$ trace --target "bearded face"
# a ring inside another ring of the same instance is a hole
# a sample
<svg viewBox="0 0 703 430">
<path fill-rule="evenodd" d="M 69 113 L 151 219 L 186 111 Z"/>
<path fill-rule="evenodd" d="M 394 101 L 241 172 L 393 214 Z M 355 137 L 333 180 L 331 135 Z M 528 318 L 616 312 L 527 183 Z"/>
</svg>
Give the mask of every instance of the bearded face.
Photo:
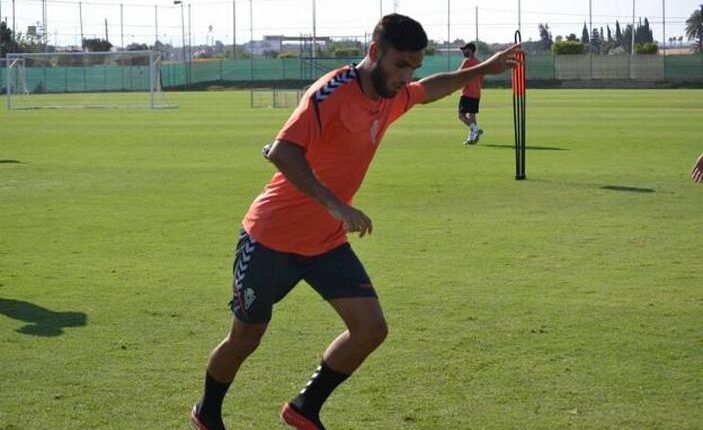
<svg viewBox="0 0 703 430">
<path fill-rule="evenodd" d="M 410 52 L 398 51 L 392 48 L 379 49 L 378 58 L 371 73 L 372 83 L 377 94 L 384 98 L 392 98 L 406 85 L 412 81 L 414 70 L 421 66 L 424 55 L 423 51 L 415 52 Z"/>
</svg>

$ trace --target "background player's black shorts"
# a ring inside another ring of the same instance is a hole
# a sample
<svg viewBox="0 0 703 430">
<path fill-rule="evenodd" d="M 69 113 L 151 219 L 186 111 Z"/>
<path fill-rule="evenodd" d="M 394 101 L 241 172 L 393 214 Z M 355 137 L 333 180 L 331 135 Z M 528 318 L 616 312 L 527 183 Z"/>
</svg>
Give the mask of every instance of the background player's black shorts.
<svg viewBox="0 0 703 430">
<path fill-rule="evenodd" d="M 461 95 L 459 103 L 459 112 L 463 114 L 470 113 L 476 114 L 479 113 L 479 107 L 480 99 L 476 98 L 472 98 Z"/>
<path fill-rule="evenodd" d="M 270 321 L 273 305 L 285 297 L 300 281 L 304 280 L 326 300 L 340 298 L 363 297 L 376 297 L 375 291 L 363 266 L 347 242 L 319 256 L 310 257 L 277 251 L 266 247 L 251 237 L 242 229 L 237 245 L 233 268 L 233 298 L 229 306 L 238 320 L 251 323 L 265 323 Z"/>
</svg>

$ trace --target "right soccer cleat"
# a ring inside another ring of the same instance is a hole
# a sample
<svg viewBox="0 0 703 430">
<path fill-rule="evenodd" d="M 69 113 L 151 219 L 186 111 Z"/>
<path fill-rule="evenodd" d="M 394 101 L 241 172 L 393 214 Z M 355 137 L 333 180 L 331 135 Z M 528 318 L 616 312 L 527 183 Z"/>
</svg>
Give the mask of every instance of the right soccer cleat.
<svg viewBox="0 0 703 430">
<path fill-rule="evenodd" d="M 201 423 L 198 417 L 197 410 L 197 405 L 198 404 L 194 405 L 190 413 L 190 423 L 193 430 L 208 430 L 205 426 L 205 425 Z"/>
<path fill-rule="evenodd" d="M 325 430 L 323 426 L 317 424 L 305 416 L 289 403 L 286 403 L 281 410 L 280 417 L 285 424 L 296 430 Z"/>
</svg>

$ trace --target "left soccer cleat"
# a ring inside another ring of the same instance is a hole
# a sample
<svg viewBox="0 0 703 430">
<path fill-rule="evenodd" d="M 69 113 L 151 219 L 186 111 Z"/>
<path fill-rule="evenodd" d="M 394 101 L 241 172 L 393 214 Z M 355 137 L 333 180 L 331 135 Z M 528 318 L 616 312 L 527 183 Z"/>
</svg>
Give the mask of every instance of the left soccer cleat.
<svg viewBox="0 0 703 430">
<path fill-rule="evenodd" d="M 313 422 L 312 420 L 305 416 L 292 405 L 290 403 L 286 403 L 281 410 L 280 417 L 285 424 L 296 430 L 326 430 L 318 420 L 318 423 Z"/>
<path fill-rule="evenodd" d="M 483 133 L 483 130 L 479 128 L 477 128 L 474 134 L 473 144 L 479 143 L 478 142 Z"/>
</svg>

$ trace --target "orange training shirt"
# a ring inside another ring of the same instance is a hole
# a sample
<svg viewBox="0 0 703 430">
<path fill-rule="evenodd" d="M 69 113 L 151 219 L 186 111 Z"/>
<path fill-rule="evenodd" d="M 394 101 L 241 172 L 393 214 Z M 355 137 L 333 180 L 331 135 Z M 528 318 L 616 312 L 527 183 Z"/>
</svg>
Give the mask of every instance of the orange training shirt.
<svg viewBox="0 0 703 430">
<path fill-rule="evenodd" d="M 473 98 L 480 98 L 481 92 L 481 88 L 483 81 L 483 76 L 480 76 L 473 79 L 463 88 L 462 92 L 462 96 Z M 480 61 L 474 57 L 475 58 L 465 58 L 461 64 L 460 69 L 464 69 L 480 64 Z"/>
<path fill-rule="evenodd" d="M 426 92 L 422 84 L 415 82 L 408 84 L 392 98 L 373 101 L 362 92 L 356 68 L 345 66 L 323 76 L 306 92 L 298 106 L 276 137 L 300 146 L 304 149 L 306 159 L 318 179 L 342 201 L 350 205 L 361 184 L 378 146 L 388 126 L 416 104 L 425 100 Z M 265 246 L 278 251 L 310 256 L 322 254 L 346 242 L 346 233 L 341 221 L 333 218 L 326 208 L 300 191 L 280 172 L 276 172 L 261 194 L 254 200 L 244 218 L 243 225 L 248 234 Z"/>
</svg>

